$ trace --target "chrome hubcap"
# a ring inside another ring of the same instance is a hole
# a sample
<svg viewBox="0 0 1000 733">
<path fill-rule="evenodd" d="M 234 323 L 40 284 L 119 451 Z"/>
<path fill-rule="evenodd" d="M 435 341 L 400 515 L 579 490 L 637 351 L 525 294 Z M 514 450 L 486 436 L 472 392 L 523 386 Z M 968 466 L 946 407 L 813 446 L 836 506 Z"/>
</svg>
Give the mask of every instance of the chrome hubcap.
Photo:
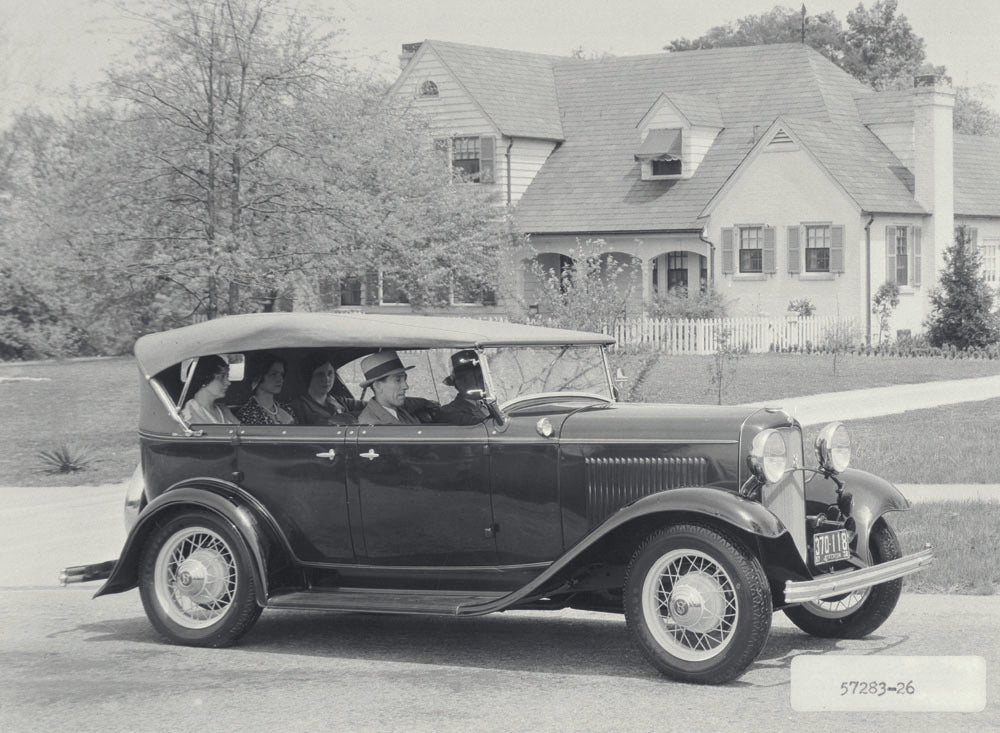
<svg viewBox="0 0 1000 733">
<path fill-rule="evenodd" d="M 155 594 L 159 605 L 172 621 L 187 628 L 196 629 L 210 626 L 226 613 L 234 601 L 237 585 L 237 566 L 232 551 L 224 539 L 212 530 L 200 527 L 190 527 L 178 531 L 164 543 L 157 556 L 154 573 Z"/>
</svg>

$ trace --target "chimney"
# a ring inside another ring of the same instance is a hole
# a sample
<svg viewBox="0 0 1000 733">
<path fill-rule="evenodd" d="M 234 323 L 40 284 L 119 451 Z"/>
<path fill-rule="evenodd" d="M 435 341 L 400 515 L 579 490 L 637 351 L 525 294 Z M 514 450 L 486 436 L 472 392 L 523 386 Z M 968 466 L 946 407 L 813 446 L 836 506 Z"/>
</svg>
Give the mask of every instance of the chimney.
<svg viewBox="0 0 1000 733">
<path fill-rule="evenodd" d="M 944 268 L 943 252 L 953 240 L 954 214 L 953 112 L 955 97 L 949 77 L 937 73 L 914 76 L 913 101 L 914 116 L 913 151 L 914 197 L 930 214 L 929 220 L 925 220 L 921 247 L 923 260 L 921 281 L 928 284 L 937 284 L 939 272 Z"/>
<path fill-rule="evenodd" d="M 404 69 L 415 54 L 422 44 L 420 41 L 416 43 L 412 43 L 402 44 L 402 51 L 399 56 L 400 69 Z"/>
</svg>

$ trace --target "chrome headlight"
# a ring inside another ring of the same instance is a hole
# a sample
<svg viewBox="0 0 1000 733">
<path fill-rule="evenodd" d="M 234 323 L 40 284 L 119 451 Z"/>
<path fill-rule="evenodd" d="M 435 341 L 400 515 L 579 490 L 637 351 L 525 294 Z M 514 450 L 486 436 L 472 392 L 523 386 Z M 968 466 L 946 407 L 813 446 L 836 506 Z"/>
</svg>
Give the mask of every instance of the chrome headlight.
<svg viewBox="0 0 1000 733">
<path fill-rule="evenodd" d="M 765 429 L 755 436 L 752 442 L 750 454 L 748 458 L 749 467 L 757 479 L 768 484 L 775 483 L 781 479 L 788 469 L 789 461 L 786 444 L 782 435 L 776 429 Z"/>
<path fill-rule="evenodd" d="M 851 451 L 851 443 L 849 434 L 845 426 L 838 421 L 827 425 L 822 429 L 816 439 L 815 447 L 819 462 L 822 469 L 834 474 L 843 472 L 850 465 Z"/>
</svg>

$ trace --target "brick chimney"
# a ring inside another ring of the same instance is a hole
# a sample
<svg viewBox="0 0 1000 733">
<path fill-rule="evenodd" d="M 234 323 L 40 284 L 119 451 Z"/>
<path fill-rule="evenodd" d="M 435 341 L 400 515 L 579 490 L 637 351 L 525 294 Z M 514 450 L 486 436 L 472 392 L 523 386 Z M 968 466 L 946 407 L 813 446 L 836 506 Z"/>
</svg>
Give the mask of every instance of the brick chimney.
<svg viewBox="0 0 1000 733">
<path fill-rule="evenodd" d="M 922 250 L 923 264 L 922 283 L 936 283 L 944 264 L 943 253 L 953 240 L 954 210 L 953 112 L 955 97 L 949 77 L 937 74 L 927 74 L 914 77 L 913 100 L 914 117 L 913 138 L 914 197 L 931 215 L 923 227 Z"/>
<path fill-rule="evenodd" d="M 399 56 L 400 69 L 404 69 L 415 54 L 422 44 L 422 42 L 415 43 L 402 44 L 402 51 Z"/>
</svg>

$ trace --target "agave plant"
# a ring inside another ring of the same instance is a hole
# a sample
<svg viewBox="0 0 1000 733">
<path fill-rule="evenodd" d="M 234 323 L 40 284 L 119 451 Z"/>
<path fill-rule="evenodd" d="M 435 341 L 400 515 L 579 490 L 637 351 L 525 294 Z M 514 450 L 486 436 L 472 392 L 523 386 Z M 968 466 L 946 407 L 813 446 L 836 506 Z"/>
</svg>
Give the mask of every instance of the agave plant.
<svg viewBox="0 0 1000 733">
<path fill-rule="evenodd" d="M 40 451 L 38 455 L 42 462 L 44 472 L 57 474 L 70 473 L 85 470 L 91 462 L 92 457 L 88 451 L 82 448 L 63 444 L 51 450 Z"/>
</svg>

